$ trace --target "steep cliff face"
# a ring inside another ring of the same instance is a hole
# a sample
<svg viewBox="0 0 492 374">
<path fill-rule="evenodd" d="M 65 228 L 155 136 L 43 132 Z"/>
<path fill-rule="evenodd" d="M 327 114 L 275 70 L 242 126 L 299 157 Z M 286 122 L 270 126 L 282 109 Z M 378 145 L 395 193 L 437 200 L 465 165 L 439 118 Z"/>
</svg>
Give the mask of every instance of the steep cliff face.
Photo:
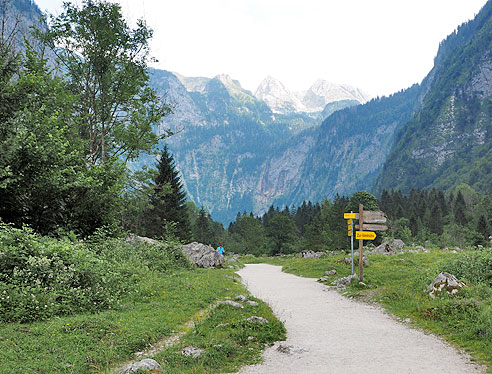
<svg viewBox="0 0 492 374">
<path fill-rule="evenodd" d="M 423 100 L 422 110 L 402 129 L 377 181 L 376 190 L 395 188 L 407 191 L 413 188 L 424 188 L 435 187 L 447 189 L 462 183 L 467 183 L 484 192 L 490 192 L 492 160 L 492 81 L 492 5 L 489 1 L 474 20 L 462 26 L 441 45 L 442 55 L 438 55 L 433 73 L 433 80 Z"/>
</svg>

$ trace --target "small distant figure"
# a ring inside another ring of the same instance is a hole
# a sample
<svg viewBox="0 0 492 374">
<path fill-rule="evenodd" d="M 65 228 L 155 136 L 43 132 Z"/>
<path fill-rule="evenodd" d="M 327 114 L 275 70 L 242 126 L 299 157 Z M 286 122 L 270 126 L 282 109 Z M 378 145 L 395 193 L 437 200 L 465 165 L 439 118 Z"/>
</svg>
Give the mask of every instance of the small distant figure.
<svg viewBox="0 0 492 374">
<path fill-rule="evenodd" d="M 224 254 L 224 249 L 222 245 L 220 243 L 219 245 L 216 250 L 217 250 L 218 253 L 222 255 Z"/>
</svg>

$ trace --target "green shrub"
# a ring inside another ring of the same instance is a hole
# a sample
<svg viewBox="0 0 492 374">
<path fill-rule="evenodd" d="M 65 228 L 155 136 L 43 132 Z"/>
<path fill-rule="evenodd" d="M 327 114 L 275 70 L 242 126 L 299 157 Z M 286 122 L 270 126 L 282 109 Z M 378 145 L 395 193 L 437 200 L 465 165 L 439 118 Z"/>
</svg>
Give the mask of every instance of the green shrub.
<svg viewBox="0 0 492 374">
<path fill-rule="evenodd" d="M 37 235 L 27 228 L 18 229 L 0 223 L 0 320 L 25 322 L 43 319 L 56 315 L 64 315 L 86 311 L 93 312 L 113 307 L 124 296 L 137 290 L 136 284 L 150 271 L 164 272 L 173 269 L 190 267 L 189 263 L 177 244 L 172 242 L 155 245 L 131 245 L 119 239 L 102 239 L 84 242 L 74 242 L 67 240 L 58 240 Z"/>
</svg>

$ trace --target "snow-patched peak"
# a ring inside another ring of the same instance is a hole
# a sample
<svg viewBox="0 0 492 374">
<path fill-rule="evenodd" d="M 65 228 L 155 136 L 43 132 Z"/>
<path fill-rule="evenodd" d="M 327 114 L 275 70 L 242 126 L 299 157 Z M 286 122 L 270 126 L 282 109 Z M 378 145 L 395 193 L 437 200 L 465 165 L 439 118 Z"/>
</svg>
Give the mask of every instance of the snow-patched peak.
<svg viewBox="0 0 492 374">
<path fill-rule="evenodd" d="M 305 93 L 302 100 L 303 104 L 311 111 L 321 111 L 329 103 L 344 100 L 356 100 L 362 104 L 366 102 L 370 99 L 370 96 L 362 91 L 358 88 L 349 85 L 341 84 L 336 84 L 319 78 Z"/>
<path fill-rule="evenodd" d="M 303 112 L 307 111 L 301 101 L 294 93 L 289 91 L 280 81 L 268 75 L 260 84 L 255 93 L 256 98 L 264 101 L 274 113 L 282 113 Z"/>
</svg>

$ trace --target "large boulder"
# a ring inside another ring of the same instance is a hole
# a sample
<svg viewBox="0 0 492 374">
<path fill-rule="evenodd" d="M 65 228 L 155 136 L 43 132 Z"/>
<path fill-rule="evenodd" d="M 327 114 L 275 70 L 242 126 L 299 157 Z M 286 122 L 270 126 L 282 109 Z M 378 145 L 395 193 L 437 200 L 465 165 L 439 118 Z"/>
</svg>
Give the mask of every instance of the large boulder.
<svg viewBox="0 0 492 374">
<path fill-rule="evenodd" d="M 405 245 L 403 241 L 399 239 L 395 239 L 394 241 L 385 241 L 380 245 L 373 250 L 372 253 L 375 254 L 393 254 L 403 249 Z"/>
<path fill-rule="evenodd" d="M 194 242 L 183 246 L 183 251 L 190 261 L 195 264 L 199 267 L 206 268 L 213 268 L 217 267 L 224 266 L 225 263 L 224 256 L 218 253 L 215 249 L 210 246 L 200 243 Z"/>
<path fill-rule="evenodd" d="M 449 294 L 455 294 L 465 286 L 465 283 L 458 281 L 456 277 L 449 273 L 445 272 L 441 272 L 433 281 L 429 286 L 425 292 L 428 292 L 430 297 L 433 298 L 444 290 Z"/>
</svg>

